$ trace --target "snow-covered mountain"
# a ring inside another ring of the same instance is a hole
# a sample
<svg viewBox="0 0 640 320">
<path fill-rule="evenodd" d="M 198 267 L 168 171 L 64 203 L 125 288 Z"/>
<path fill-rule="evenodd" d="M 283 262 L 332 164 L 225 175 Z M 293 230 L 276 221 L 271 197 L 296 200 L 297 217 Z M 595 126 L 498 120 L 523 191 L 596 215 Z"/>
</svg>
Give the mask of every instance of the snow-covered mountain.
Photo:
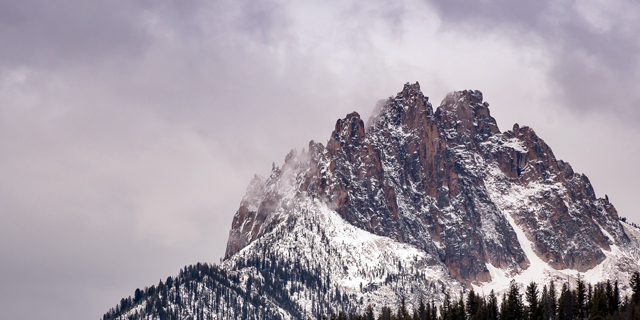
<svg viewBox="0 0 640 320">
<path fill-rule="evenodd" d="M 160 284 L 164 294 L 147 294 L 146 290 L 111 316 L 154 319 L 166 316 L 220 319 L 235 318 L 305 318 L 340 310 L 360 312 L 370 303 L 376 310 L 385 305 L 396 305 L 403 297 L 411 307 L 421 299 L 441 302 L 448 291 L 454 296 L 470 288 L 483 292 L 506 290 L 512 279 L 525 285 L 532 281 L 540 283 L 550 280 L 574 281 L 580 278 L 593 283 L 618 278 L 624 292 L 631 272 L 640 270 L 640 231 L 620 221 L 616 211 L 607 198 L 597 198 L 587 177 L 574 172 L 569 164 L 555 158 L 550 148 L 531 128 L 514 125 L 512 130 L 501 133 L 480 91 L 469 90 L 449 93 L 435 112 L 417 83 L 405 85 L 400 93 L 380 103 L 366 125 L 356 112 L 339 120 L 326 146 L 312 141 L 307 150 L 290 152 L 282 167 L 274 167 L 268 178 L 256 176 L 250 184 L 232 223 L 225 259 L 219 266 L 199 266 L 183 270 L 180 276 Z"/>
</svg>

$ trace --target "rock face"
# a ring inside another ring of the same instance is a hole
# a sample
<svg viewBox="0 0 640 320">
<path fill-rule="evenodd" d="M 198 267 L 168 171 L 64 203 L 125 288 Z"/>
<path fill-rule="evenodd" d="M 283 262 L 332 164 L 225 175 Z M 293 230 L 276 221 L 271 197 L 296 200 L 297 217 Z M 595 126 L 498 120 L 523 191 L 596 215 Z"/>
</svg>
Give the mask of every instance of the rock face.
<svg viewBox="0 0 640 320">
<path fill-rule="evenodd" d="M 355 111 L 338 121 L 325 148 L 321 143 L 310 142 L 308 151 L 297 154 L 294 150 L 288 155 L 282 168 L 274 168 L 269 178 L 254 178 L 233 220 L 226 252 L 227 259 L 270 231 L 284 219 L 288 204 L 281 201 L 291 192 L 317 199 L 334 210 L 347 222 L 363 230 L 418 247 L 431 257 L 430 265 L 444 265 L 453 277 L 467 286 L 490 282 L 492 278 L 488 265 L 516 275 L 529 267 L 531 258 L 525 254 L 514 228 L 520 228 L 534 247 L 535 255 L 556 270 L 571 269 L 584 272 L 601 263 L 612 246 L 622 247 L 633 246 L 618 218 L 615 208 L 605 199 L 597 199 L 588 178 L 574 172 L 569 164 L 555 158 L 550 148 L 531 128 L 514 125 L 512 130 L 501 133 L 480 91 L 467 90 L 449 93 L 435 112 L 417 83 L 405 85 L 402 91 L 379 106 L 379 111 L 365 123 Z"/>
<path fill-rule="evenodd" d="M 511 131 L 501 133 L 480 91 L 465 90 L 447 95 L 435 112 L 417 83 L 405 85 L 400 93 L 379 104 L 375 114 L 365 123 L 356 112 L 338 121 L 326 145 L 311 141 L 307 151 L 289 153 L 281 167 L 274 166 L 268 178 L 254 177 L 233 220 L 224 261 L 218 266 L 198 265 L 185 268 L 178 276 L 139 292 L 105 315 L 104 319 L 304 319 L 340 312 L 361 312 L 369 304 L 378 312 L 382 306 L 396 306 L 405 301 L 410 309 L 422 299 L 440 304 L 450 292 L 455 302 L 463 290 L 473 288 L 478 292 L 495 291 L 499 295 L 507 289 L 511 280 L 521 284 L 574 281 L 579 277 L 593 284 L 608 280 L 618 280 L 623 293 L 629 291 L 629 274 L 640 269 L 640 230 L 620 222 L 615 209 L 608 199 L 597 199 L 587 177 L 573 172 L 569 164 L 555 158 L 550 148 L 531 128 L 514 125 Z"/>
</svg>

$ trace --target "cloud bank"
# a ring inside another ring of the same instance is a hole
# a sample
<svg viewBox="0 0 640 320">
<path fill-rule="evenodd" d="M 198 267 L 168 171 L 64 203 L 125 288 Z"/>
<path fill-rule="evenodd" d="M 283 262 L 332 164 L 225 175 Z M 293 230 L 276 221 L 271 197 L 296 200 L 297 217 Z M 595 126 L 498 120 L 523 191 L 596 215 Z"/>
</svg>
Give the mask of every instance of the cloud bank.
<svg viewBox="0 0 640 320">
<path fill-rule="evenodd" d="M 326 142 L 337 119 L 355 110 L 366 119 L 378 101 L 398 92 L 405 82 L 417 81 L 436 106 L 448 91 L 468 89 L 482 89 L 502 130 L 507 130 L 515 122 L 532 126 L 560 157 L 589 176 L 599 197 L 607 193 L 622 215 L 640 224 L 634 199 L 640 172 L 634 162 L 640 155 L 640 57 L 637 39 L 640 28 L 640 5 L 632 1 L 481 1 L 263 1 L 187 0 L 86 2 L 74 0 L 0 2 L 0 169 L 0 277 L 5 280 L 0 290 L 0 307 L 9 318 L 42 319 L 96 318 L 135 290 L 177 273 L 180 267 L 200 261 L 215 262 L 223 255 L 231 219 L 253 174 L 268 174 L 272 161 L 279 165 L 291 148 L 302 149 L 311 140 Z"/>
</svg>

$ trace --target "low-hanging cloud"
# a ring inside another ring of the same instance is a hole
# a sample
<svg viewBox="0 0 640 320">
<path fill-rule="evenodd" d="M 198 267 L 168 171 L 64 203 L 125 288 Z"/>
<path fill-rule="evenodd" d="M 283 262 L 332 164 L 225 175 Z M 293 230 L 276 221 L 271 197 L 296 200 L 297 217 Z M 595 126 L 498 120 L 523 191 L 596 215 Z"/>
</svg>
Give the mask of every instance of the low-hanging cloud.
<svg viewBox="0 0 640 320">
<path fill-rule="evenodd" d="M 578 112 L 614 113 L 621 119 L 637 124 L 640 120 L 640 108 L 637 107 L 640 102 L 640 44 L 637 40 L 639 27 L 640 2 L 627 0 L 605 1 L 596 0 L 588 1 L 486 1 L 480 2 L 463 0 L 449 1 L 427 0 L 438 10 L 448 28 L 458 28 L 460 24 L 473 27 L 476 33 L 499 31 L 509 35 L 517 43 L 531 37 L 539 39 L 541 45 L 546 46 L 552 61 L 549 73 L 549 80 L 553 83 L 557 96 L 563 100 L 565 106 Z"/>
<path fill-rule="evenodd" d="M 177 273 L 179 267 L 200 261 L 215 262 L 223 255 L 231 220 L 254 173 L 268 175 L 272 161 L 279 165 L 291 148 L 303 149 L 311 139 L 326 142 L 337 118 L 356 110 L 366 119 L 378 100 L 395 94 L 405 82 L 417 80 L 436 106 L 449 90 L 482 89 L 503 131 L 516 121 L 533 126 L 558 154 L 566 155 L 575 167 L 589 176 L 598 192 L 605 190 L 622 213 L 640 223 L 631 200 L 637 191 L 633 180 L 640 177 L 632 162 L 639 154 L 637 122 L 638 76 L 637 35 L 639 16 L 637 4 L 618 1 L 603 9 L 598 1 L 577 3 L 485 1 L 482 6 L 470 1 L 330 1 L 186 0 L 85 2 L 76 0 L 0 2 L 0 175 L 0 278 L 6 279 L 0 289 L 0 307 L 8 318 L 39 319 L 96 318 L 135 290 Z M 580 144 L 586 136 L 593 148 Z M 617 166 L 606 166 L 615 157 Z M 42 308 L 30 308 L 35 300 Z"/>
</svg>

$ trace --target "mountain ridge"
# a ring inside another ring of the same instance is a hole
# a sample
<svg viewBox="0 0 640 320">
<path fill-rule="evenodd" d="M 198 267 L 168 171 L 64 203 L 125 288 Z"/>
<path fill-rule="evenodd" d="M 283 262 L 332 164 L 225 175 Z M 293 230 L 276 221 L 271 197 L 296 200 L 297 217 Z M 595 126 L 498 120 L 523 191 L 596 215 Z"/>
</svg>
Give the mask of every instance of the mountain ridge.
<svg viewBox="0 0 640 320">
<path fill-rule="evenodd" d="M 338 120 L 326 146 L 311 140 L 307 150 L 289 152 L 281 168 L 274 165 L 269 177 L 254 176 L 233 219 L 224 260 L 219 267 L 232 280 L 222 286 L 230 291 L 222 298 L 216 289 L 196 284 L 208 298 L 197 299 L 215 319 L 231 315 L 260 319 L 268 305 L 270 317 L 286 319 L 327 314 L 337 310 L 361 312 L 365 304 L 378 308 L 405 300 L 410 307 L 426 296 L 441 303 L 449 291 L 453 296 L 470 289 L 503 291 L 512 279 L 524 285 L 533 280 L 575 281 L 580 277 L 592 282 L 615 278 L 626 284 L 631 272 L 639 270 L 640 233 L 620 222 L 614 206 L 605 198 L 597 198 L 587 177 L 574 172 L 568 163 L 556 159 L 551 149 L 530 127 L 516 125 L 501 133 L 481 92 L 476 90 L 457 91 L 447 95 L 435 111 L 417 82 L 405 84 L 401 92 L 377 105 L 376 111 L 365 123 L 356 111 Z M 189 307 L 187 311 L 168 305 L 174 314 L 192 315 L 203 308 Z M 180 287 L 173 294 L 194 296 L 194 289 Z M 215 311 L 209 304 L 215 299 Z"/>
<path fill-rule="evenodd" d="M 561 219 L 573 228 L 553 230 L 564 237 L 533 230 L 544 222 L 525 218 L 525 214 L 517 215 L 516 222 L 527 224 L 526 233 L 533 238 L 537 252 L 559 269 L 570 268 L 586 271 L 604 260 L 603 250 L 609 250 L 609 242 L 600 227 L 614 237 L 613 241 L 625 244 L 629 242 L 621 227 L 614 207 L 605 199 L 596 199 L 588 177 L 575 174 L 569 164 L 555 158 L 551 149 L 531 128 L 514 125 L 512 130 L 501 133 L 480 91 L 468 90 L 449 93 L 435 112 L 416 82 L 405 85 L 402 91 L 385 103 L 378 114 L 371 117 L 367 127 L 355 111 L 338 121 L 326 147 L 312 141 L 309 146 L 310 161 L 306 179 L 300 190 L 326 198 L 347 221 L 365 230 L 415 245 L 433 254 L 439 250 L 428 242 L 436 244 L 452 245 L 438 253 L 458 280 L 465 282 L 485 282 L 491 279 L 486 263 L 503 268 L 526 269 L 528 263 L 512 229 L 483 188 L 485 173 L 478 170 L 478 161 L 482 160 L 485 172 L 488 161 L 497 164 L 506 178 L 524 185 L 541 179 L 545 184 L 560 183 L 563 190 L 550 190 L 553 206 L 542 203 L 545 212 L 554 214 L 553 219 Z M 447 235 L 445 222 L 456 223 L 443 217 L 450 211 L 483 211 L 481 217 L 476 213 L 467 216 L 464 224 L 472 226 L 469 231 L 459 224 L 451 236 Z M 242 206 L 235 217 L 226 254 L 226 258 L 238 250 L 239 224 L 249 212 L 240 212 L 247 208 Z M 584 243 L 565 252 L 560 247 L 566 244 L 565 236 L 577 241 L 577 231 L 588 233 Z M 277 197 L 267 197 L 254 216 L 258 222 L 268 215 L 270 204 L 277 201 Z M 575 222 L 569 209 L 572 205 L 588 215 L 589 220 Z M 259 235 L 259 225 L 253 224 L 251 237 L 239 241 L 249 242 Z M 454 246 L 467 245 L 475 254 L 461 254 Z M 462 236 L 481 239 L 477 242 L 457 238 L 459 231 L 470 233 Z M 501 234 L 502 238 L 482 239 L 491 232 Z M 424 211 L 418 218 L 410 213 Z"/>
</svg>

